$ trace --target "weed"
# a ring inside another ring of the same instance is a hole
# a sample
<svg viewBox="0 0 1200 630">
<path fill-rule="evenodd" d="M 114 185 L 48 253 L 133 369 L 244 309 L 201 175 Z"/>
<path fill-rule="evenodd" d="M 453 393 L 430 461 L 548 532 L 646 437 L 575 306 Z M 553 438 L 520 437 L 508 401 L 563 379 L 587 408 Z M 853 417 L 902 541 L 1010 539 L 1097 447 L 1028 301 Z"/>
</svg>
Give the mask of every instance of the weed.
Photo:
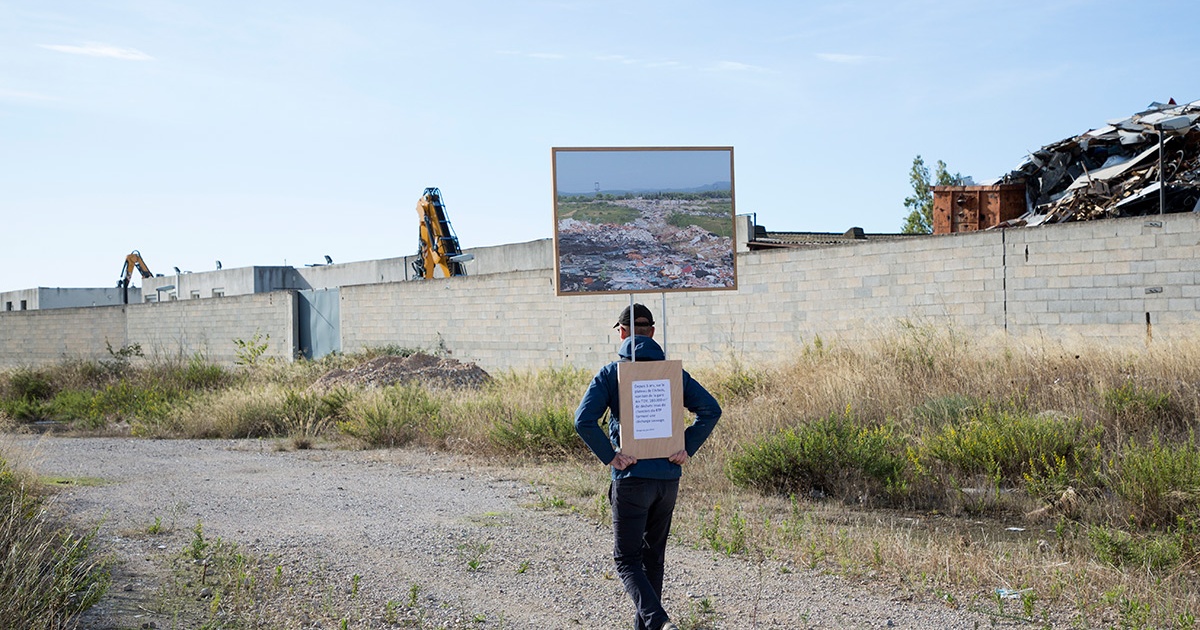
<svg viewBox="0 0 1200 630">
<path fill-rule="evenodd" d="M 980 403 L 970 396 L 954 394 L 926 400 L 913 410 L 914 418 L 920 422 L 928 425 L 937 426 L 945 424 L 952 424 L 968 417 L 980 408 Z"/>
<path fill-rule="evenodd" d="M 732 358 L 730 367 L 718 377 L 707 383 L 708 387 L 713 395 L 723 404 L 738 400 L 749 400 L 766 385 L 762 374 L 749 369 L 739 360 Z"/>
<path fill-rule="evenodd" d="M 257 365 L 260 358 L 267 352 L 269 346 L 270 334 L 262 335 L 257 329 L 250 340 L 234 339 L 236 362 L 238 365 L 253 366 Z"/>
<path fill-rule="evenodd" d="M 464 543 L 458 547 L 459 556 L 464 561 L 469 572 L 476 572 L 482 570 L 484 563 L 484 557 L 491 548 L 491 543 L 473 543 L 475 544 Z"/>
<path fill-rule="evenodd" d="M 283 431 L 292 438 L 298 448 L 308 448 L 313 440 L 323 435 L 327 429 L 344 417 L 346 409 L 354 396 L 342 387 L 325 392 L 300 392 L 289 390 L 284 393 L 281 410 Z"/>
<path fill-rule="evenodd" d="M 703 513 L 700 517 L 700 537 L 712 550 L 720 552 L 728 556 L 742 554 L 747 551 L 747 530 L 745 517 L 736 509 L 729 515 L 727 523 L 722 524 L 722 509 L 720 504 L 715 504 L 710 522 Z"/>
<path fill-rule="evenodd" d="M 114 350 L 110 342 L 106 338 L 105 343 L 106 350 L 110 358 L 100 363 L 109 371 L 114 374 L 120 374 L 129 366 L 132 359 L 145 357 L 144 356 L 140 343 L 128 344 Z"/>
<path fill-rule="evenodd" d="M 210 544 L 204 537 L 202 521 L 198 521 L 193 528 L 193 535 L 188 548 L 188 552 L 192 561 L 200 561 L 205 558 Z"/>
</svg>

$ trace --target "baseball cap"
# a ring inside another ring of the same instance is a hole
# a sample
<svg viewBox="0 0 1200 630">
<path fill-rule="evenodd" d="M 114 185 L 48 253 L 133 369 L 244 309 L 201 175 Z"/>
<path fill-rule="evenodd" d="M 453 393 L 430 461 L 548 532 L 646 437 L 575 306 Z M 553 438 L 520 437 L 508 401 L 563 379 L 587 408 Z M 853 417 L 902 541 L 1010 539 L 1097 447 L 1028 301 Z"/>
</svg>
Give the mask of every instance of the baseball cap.
<svg viewBox="0 0 1200 630">
<path fill-rule="evenodd" d="M 653 316 L 650 310 L 645 306 L 641 304 L 632 304 L 635 326 L 654 326 L 654 321 Z M 620 314 L 617 322 L 613 327 L 615 328 L 622 325 L 629 326 L 630 320 L 630 307 L 626 307 Z"/>
</svg>

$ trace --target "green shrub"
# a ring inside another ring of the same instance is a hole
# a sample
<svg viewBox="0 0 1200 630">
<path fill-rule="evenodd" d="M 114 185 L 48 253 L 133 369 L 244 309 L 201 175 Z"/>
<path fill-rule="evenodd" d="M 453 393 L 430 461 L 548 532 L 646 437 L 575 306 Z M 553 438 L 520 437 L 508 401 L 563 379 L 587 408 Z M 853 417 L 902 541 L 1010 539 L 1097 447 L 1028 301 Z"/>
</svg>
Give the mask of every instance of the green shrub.
<svg viewBox="0 0 1200 630">
<path fill-rule="evenodd" d="M 30 422 L 43 419 L 47 416 L 46 401 L 54 395 L 55 387 L 49 374 L 43 371 L 26 368 L 20 368 L 6 375 L 0 382 L 0 415 L 19 421 Z"/>
<path fill-rule="evenodd" d="M 408 444 L 425 434 L 430 434 L 436 438 L 440 433 L 440 405 L 420 386 L 413 384 L 393 386 L 348 405 L 345 411 L 346 418 L 337 423 L 337 428 L 342 432 L 358 439 L 370 446 L 381 447 L 396 447 Z"/>
<path fill-rule="evenodd" d="M 12 399 L 36 401 L 49 399 L 54 394 L 54 387 L 48 375 L 43 371 L 25 368 L 15 370 L 10 376 L 9 380 L 7 397 Z"/>
<path fill-rule="evenodd" d="M 1158 571 L 1175 567 L 1186 557 L 1195 553 L 1192 535 L 1196 532 L 1180 531 L 1161 533 L 1134 534 L 1129 532 L 1097 526 L 1088 527 L 1088 541 L 1097 559 L 1118 568 L 1135 568 L 1147 571 Z"/>
<path fill-rule="evenodd" d="M 933 472 L 935 476 L 954 485 L 984 475 L 992 484 L 1009 488 L 1026 487 L 1042 492 L 1052 490 L 1046 486 L 1071 483 L 1088 484 L 1094 472 L 1096 452 L 1086 446 L 1096 442 L 1103 431 L 1099 428 L 1087 428 L 1081 419 L 1052 416 L 1025 416 L 987 410 L 964 422 L 946 424 L 926 439 L 918 453 L 922 469 Z M 1044 483 L 1049 479 L 1058 481 L 1052 484 Z"/>
<path fill-rule="evenodd" d="M 236 364 L 247 366 L 254 366 L 258 364 L 260 358 L 266 353 L 269 348 L 270 334 L 264 336 L 261 332 L 256 330 L 250 340 L 234 339 L 235 348 Z"/>
<path fill-rule="evenodd" d="M 322 435 L 329 427 L 334 425 L 343 418 L 347 405 L 352 399 L 352 394 L 345 388 L 337 388 L 326 392 L 302 391 L 289 390 L 285 392 L 280 412 L 283 429 L 287 435 L 300 438 L 310 438 Z"/>
<path fill-rule="evenodd" d="M 0 413 L 15 420 L 27 422 L 32 422 L 44 419 L 49 415 L 48 406 L 46 402 L 24 398 L 0 400 Z"/>
<path fill-rule="evenodd" d="M 732 455 L 728 461 L 727 474 L 730 480 L 740 486 L 757 488 L 761 491 L 784 494 L 817 494 L 833 496 L 848 500 L 869 496 L 881 491 L 898 499 L 906 488 L 909 469 L 903 440 L 896 435 L 891 425 L 861 426 L 850 415 L 833 415 L 826 418 L 784 430 L 743 448 L 741 453 Z"/>
<path fill-rule="evenodd" d="M 503 452 L 539 456 L 552 456 L 583 452 L 584 446 L 574 428 L 574 418 L 572 410 L 565 408 L 545 408 L 529 412 L 514 408 L 508 418 L 499 419 L 492 425 L 489 436 L 492 443 Z"/>
<path fill-rule="evenodd" d="M 174 406 L 181 402 L 181 394 L 152 387 L 140 386 L 124 379 L 94 392 L 72 390 L 61 392 L 50 402 L 53 418 L 62 421 L 70 421 L 89 429 L 103 428 L 112 422 L 143 420 L 158 420 L 166 417 Z"/>
<path fill-rule="evenodd" d="M 93 402 L 97 394 L 92 390 L 65 389 L 56 394 L 53 399 L 46 404 L 46 416 L 51 419 L 65 421 L 81 420 L 87 422 L 92 422 L 95 415 Z"/>
<path fill-rule="evenodd" d="M 1200 516 L 1200 452 L 1194 432 L 1185 443 L 1165 444 L 1154 434 L 1149 443 L 1144 445 L 1131 442 L 1113 463 L 1109 481 L 1112 490 L 1129 504 L 1136 520 L 1145 525 L 1169 525 L 1184 517 L 1195 519 Z"/>
<path fill-rule="evenodd" d="M 1132 382 L 1126 382 L 1119 387 L 1108 389 L 1103 392 L 1102 407 L 1117 420 L 1122 428 L 1135 431 L 1146 428 L 1166 427 L 1172 425 L 1179 414 L 1169 392 L 1160 392 L 1139 386 Z"/>
</svg>

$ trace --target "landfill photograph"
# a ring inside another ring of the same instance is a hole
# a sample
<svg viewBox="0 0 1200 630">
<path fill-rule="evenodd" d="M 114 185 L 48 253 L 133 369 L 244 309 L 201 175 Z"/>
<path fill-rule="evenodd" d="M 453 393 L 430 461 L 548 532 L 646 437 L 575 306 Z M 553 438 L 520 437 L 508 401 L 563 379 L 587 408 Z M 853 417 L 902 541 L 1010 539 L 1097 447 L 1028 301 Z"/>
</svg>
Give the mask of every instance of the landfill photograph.
<svg viewBox="0 0 1200 630">
<path fill-rule="evenodd" d="M 1024 183 L 1026 196 L 1026 212 L 995 227 L 1029 226 L 1096 219 L 1200 211 L 1200 117 L 1200 100 L 1181 105 L 1172 100 L 1167 103 L 1153 102 L 1144 110 L 1127 117 L 1110 120 L 1104 125 L 1077 136 L 1048 145 L 1033 153 L 1021 164 L 1002 179 L 1004 183 Z"/>
<path fill-rule="evenodd" d="M 558 293 L 585 293 L 735 289 L 733 155 L 731 147 L 702 148 L 554 148 L 556 276 Z"/>
</svg>

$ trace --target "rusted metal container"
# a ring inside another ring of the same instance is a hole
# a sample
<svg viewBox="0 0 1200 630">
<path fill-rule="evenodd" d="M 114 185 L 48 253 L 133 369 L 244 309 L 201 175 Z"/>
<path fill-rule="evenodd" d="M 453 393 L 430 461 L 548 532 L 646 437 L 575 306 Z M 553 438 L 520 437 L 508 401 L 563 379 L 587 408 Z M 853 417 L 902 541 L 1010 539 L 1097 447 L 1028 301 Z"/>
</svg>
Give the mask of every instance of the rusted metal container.
<svg viewBox="0 0 1200 630">
<path fill-rule="evenodd" d="M 1025 185 L 1019 183 L 982 186 L 933 186 L 933 203 L 934 234 L 942 234 L 982 230 L 1018 217 L 1026 212 Z"/>
</svg>

